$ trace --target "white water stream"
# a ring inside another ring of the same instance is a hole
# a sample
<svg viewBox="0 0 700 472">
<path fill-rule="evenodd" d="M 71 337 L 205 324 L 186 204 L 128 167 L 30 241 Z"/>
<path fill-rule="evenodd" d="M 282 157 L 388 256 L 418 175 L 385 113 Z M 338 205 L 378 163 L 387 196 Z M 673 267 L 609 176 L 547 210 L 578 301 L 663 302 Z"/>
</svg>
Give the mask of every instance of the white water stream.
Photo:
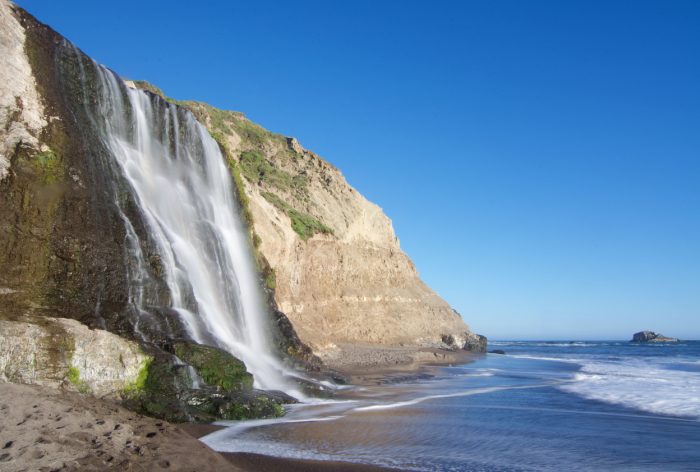
<svg viewBox="0 0 700 472">
<path fill-rule="evenodd" d="M 295 375 L 286 369 L 275 355 L 269 342 L 268 315 L 247 235 L 234 194 L 234 185 L 218 145 L 203 126 L 187 111 L 138 90 L 130 89 L 112 72 L 95 64 L 98 94 L 95 112 L 90 113 L 100 135 L 130 187 L 161 261 L 163 277 L 171 295 L 171 308 L 177 312 L 194 341 L 203 342 L 211 339 L 243 361 L 254 376 L 255 387 L 263 389 L 282 390 L 298 398 L 303 396 L 289 376 Z M 122 208 L 127 230 L 127 238 L 135 257 L 130 266 L 132 280 L 143 280 L 148 278 L 137 235 Z M 132 287 L 132 302 L 141 304 L 141 287 Z"/>
</svg>

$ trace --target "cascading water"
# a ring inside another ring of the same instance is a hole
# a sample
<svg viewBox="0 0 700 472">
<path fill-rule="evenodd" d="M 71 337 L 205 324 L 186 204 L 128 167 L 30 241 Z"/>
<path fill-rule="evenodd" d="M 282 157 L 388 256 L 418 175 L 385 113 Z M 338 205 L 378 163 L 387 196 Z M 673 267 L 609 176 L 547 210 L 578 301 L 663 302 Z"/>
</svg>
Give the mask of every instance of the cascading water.
<svg viewBox="0 0 700 472">
<path fill-rule="evenodd" d="M 190 336 L 197 342 L 213 342 L 243 360 L 254 376 L 256 388 L 284 391 L 298 397 L 303 396 L 289 378 L 291 374 L 273 353 L 268 340 L 267 314 L 246 230 L 240 219 L 240 211 L 234 198 L 233 182 L 218 145 L 199 122 L 188 111 L 141 91 L 129 88 L 110 70 L 91 62 L 96 97 L 86 100 L 91 121 L 123 178 L 127 181 L 160 259 L 162 274 L 170 294 L 170 307 L 178 313 Z M 130 254 L 131 301 L 137 312 L 145 316 L 148 310 L 144 305 L 144 281 L 149 277 L 139 239 L 121 204 L 117 202 L 124 220 Z M 85 57 L 75 49 L 83 82 L 86 78 Z"/>
</svg>

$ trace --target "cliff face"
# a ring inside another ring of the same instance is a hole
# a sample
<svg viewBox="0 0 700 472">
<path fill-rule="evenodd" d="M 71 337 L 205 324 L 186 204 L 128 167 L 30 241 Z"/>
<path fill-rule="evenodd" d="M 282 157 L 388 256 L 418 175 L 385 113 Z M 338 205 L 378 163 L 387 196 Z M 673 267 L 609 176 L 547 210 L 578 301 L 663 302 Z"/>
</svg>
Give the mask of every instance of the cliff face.
<svg viewBox="0 0 700 472">
<path fill-rule="evenodd" d="M 393 346 L 446 347 L 483 351 L 485 340 L 471 333 L 460 316 L 441 298 L 422 282 L 411 260 L 402 251 L 389 219 L 378 206 L 368 201 L 349 185 L 339 170 L 312 152 L 305 149 L 294 139 L 271 133 L 249 121 L 241 113 L 221 111 L 197 102 L 182 102 L 206 125 L 223 146 L 233 165 L 239 170 L 249 210 L 255 245 L 269 266 L 267 280 L 277 306 L 289 319 L 302 341 L 310 345 L 321 358 L 335 357 L 339 348 L 346 344 L 375 344 Z"/>
<path fill-rule="evenodd" d="M 291 399 L 255 391 L 244 364 L 224 350 L 194 343 L 179 323 L 179 316 L 169 308 L 169 293 L 162 279 L 160 259 L 150 245 L 147 228 L 126 182 L 114 171 L 113 156 L 99 137 L 87 111 L 97 103 L 94 76 L 97 66 L 57 33 L 5 0 L 0 1 L 0 381 L 27 383 L 116 397 L 140 412 L 176 421 L 230 419 L 277 416 L 283 413 L 280 403 Z M 142 237 L 138 255 L 148 260 L 150 285 L 136 285 L 148 300 L 147 311 L 136 311 L 132 302 L 134 285 L 128 269 L 136 249 L 129 245 L 127 219 L 131 233 Z"/>
<path fill-rule="evenodd" d="M 176 313 L 169 309 L 169 294 L 162 280 L 158 255 L 148 244 L 148 231 L 125 181 L 110 170 L 110 154 L 91 128 L 85 108 L 94 101 L 95 87 L 83 80 L 89 61 L 62 37 L 5 0 L 0 0 L 0 261 L 0 319 L 23 322 L 29 317 L 73 318 L 92 328 L 101 328 L 149 346 L 159 352 L 174 338 L 187 338 Z M 279 344 L 288 354 L 308 360 L 314 358 L 298 338 L 323 359 L 337 358 L 345 345 L 466 348 L 483 352 L 485 339 L 470 332 L 458 313 L 421 281 L 411 260 L 401 250 L 389 219 L 348 184 L 338 169 L 303 147 L 294 139 L 268 132 L 236 112 L 222 111 L 198 102 L 174 102 L 191 110 L 219 142 L 233 172 L 244 219 L 248 222 L 265 285 L 278 312 Z M 149 317 L 144 317 L 130 308 L 129 252 L 124 216 L 133 222 L 132 229 L 144 243 L 143 256 L 149 265 Z M 130 85 L 161 95 L 157 88 L 139 82 Z"/>
</svg>

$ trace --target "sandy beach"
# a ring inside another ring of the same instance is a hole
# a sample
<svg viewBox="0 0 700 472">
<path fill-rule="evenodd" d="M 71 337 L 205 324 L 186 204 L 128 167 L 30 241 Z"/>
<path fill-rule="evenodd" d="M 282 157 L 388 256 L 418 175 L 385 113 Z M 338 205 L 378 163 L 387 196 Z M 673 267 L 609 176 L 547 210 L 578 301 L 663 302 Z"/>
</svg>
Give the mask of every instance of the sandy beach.
<svg viewBox="0 0 700 472">
<path fill-rule="evenodd" d="M 218 429 L 217 425 L 195 424 L 177 425 L 136 414 L 111 401 L 44 387 L 0 382 L 0 469 L 4 472 L 37 471 L 98 471 L 107 470 L 152 472 L 160 470 L 189 472 L 202 471 L 271 471 L 342 471 L 383 471 L 388 469 L 348 463 L 282 459 L 254 454 L 218 454 L 196 439 Z"/>
<path fill-rule="evenodd" d="M 35 386 L 0 383 L 0 470 L 7 472 L 32 471 L 97 471 L 109 469 L 124 471 L 156 471 L 160 470 L 189 471 L 241 470 L 177 426 L 166 422 L 136 414 L 112 402 L 70 392 Z"/>
</svg>

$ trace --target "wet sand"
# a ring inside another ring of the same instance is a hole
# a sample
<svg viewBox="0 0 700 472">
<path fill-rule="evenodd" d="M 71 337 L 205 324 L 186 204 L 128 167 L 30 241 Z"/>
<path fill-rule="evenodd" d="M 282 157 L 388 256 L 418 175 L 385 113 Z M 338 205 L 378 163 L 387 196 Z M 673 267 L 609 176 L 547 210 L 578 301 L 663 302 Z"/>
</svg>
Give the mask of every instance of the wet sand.
<svg viewBox="0 0 700 472">
<path fill-rule="evenodd" d="M 248 453 L 224 453 L 221 454 L 237 467 L 250 472 L 396 472 L 398 469 L 389 469 L 370 465 L 333 461 L 318 461 L 294 459 L 287 459 Z"/>
<path fill-rule="evenodd" d="M 297 459 L 289 459 L 250 453 L 220 453 L 225 458 L 239 470 L 254 472 L 371 472 L 396 472 L 397 469 L 390 469 L 370 465 L 336 461 L 320 461 Z M 194 437 L 199 438 L 223 428 L 223 426 L 211 424 L 187 424 L 182 426 L 183 430 Z"/>
</svg>

